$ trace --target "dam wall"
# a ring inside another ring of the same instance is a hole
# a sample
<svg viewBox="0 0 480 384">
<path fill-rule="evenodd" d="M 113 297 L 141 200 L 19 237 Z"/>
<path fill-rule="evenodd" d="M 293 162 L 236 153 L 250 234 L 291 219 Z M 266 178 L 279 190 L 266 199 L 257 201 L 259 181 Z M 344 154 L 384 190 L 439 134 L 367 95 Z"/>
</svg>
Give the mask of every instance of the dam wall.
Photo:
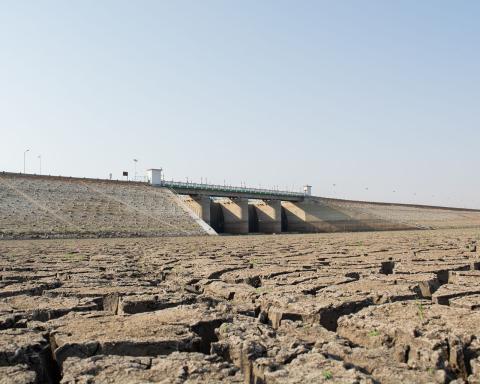
<svg viewBox="0 0 480 384">
<path fill-rule="evenodd" d="M 208 234 L 204 229 L 177 200 L 176 196 L 168 189 L 154 188 L 145 183 L 47 176 L 41 176 L 7 173 L 0 173 L 0 239 L 25 238 L 104 237 L 157 236 L 187 236 Z"/>
<path fill-rule="evenodd" d="M 92 237 L 179 236 L 194 236 L 220 233 L 231 234 L 266 233 L 298 233 L 376 231 L 463 228 L 480 228 L 480 210 L 354 201 L 305 196 L 301 201 L 285 201 L 274 196 L 262 199 L 250 199 L 243 197 L 221 198 L 205 195 L 179 195 L 166 188 L 151 187 L 147 183 L 5 173 L 0 173 L 0 239 Z"/>
<path fill-rule="evenodd" d="M 467 228 L 480 227 L 480 211 L 464 209 L 414 205 L 379 203 L 333 199 L 317 197 L 306 198 L 303 202 L 282 202 L 282 207 L 285 216 L 287 232 L 344 232 L 367 231 L 398 230 L 428 229 Z"/>
</svg>

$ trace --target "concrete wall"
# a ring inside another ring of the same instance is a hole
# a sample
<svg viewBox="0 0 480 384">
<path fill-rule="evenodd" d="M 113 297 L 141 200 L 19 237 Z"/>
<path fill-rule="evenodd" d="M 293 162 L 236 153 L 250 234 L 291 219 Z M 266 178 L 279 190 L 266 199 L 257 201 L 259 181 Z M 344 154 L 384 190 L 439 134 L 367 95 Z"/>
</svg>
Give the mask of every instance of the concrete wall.
<svg viewBox="0 0 480 384">
<path fill-rule="evenodd" d="M 343 232 L 422 229 L 480 227 L 480 211 L 449 208 L 363 202 L 313 197 L 307 198 L 301 202 L 281 202 L 277 200 L 252 200 L 249 205 L 246 199 L 229 199 L 223 198 L 215 202 L 205 197 L 190 197 L 189 203 L 198 215 L 211 224 L 214 229 L 220 233 L 243 234 L 256 232 L 261 233 L 270 233 L 293 232 L 303 233 L 316 232 Z"/>
<path fill-rule="evenodd" d="M 210 225 L 210 209 L 211 199 L 207 196 L 201 196 L 195 195 L 197 196 L 186 196 L 183 201 L 190 207 L 197 216 Z"/>
<path fill-rule="evenodd" d="M 287 232 L 341 232 L 379 230 L 388 230 L 413 229 L 412 226 L 392 222 L 366 214 L 357 209 L 341 209 L 310 199 L 300 203 L 294 203 L 284 202 L 283 206 L 287 215 L 288 227 Z"/>
<path fill-rule="evenodd" d="M 249 204 L 247 199 L 222 199 L 214 201 L 206 197 L 194 196 L 185 196 L 184 200 L 195 213 L 219 233 L 232 233 L 236 234 L 241 233 L 280 233 L 282 228 L 281 223 L 281 211 L 282 209 L 280 200 L 272 201 L 257 201 Z M 245 203 L 248 211 L 249 212 L 245 213 Z M 246 229 L 245 223 L 248 224 Z"/>
<path fill-rule="evenodd" d="M 280 233 L 282 228 L 281 221 L 281 201 L 277 200 L 268 200 L 252 204 L 256 212 L 256 215 L 258 219 L 258 232 L 263 233 Z"/>
<path fill-rule="evenodd" d="M 434 207 L 410 206 L 409 205 L 372 203 L 312 197 L 298 203 L 282 202 L 288 221 L 287 232 L 338 232 L 361 231 L 396 230 L 423 229 L 480 227 L 480 211 L 449 209 Z"/>
<path fill-rule="evenodd" d="M 224 229 L 225 233 L 236 234 L 245 234 L 249 232 L 248 213 L 248 199 L 242 198 L 237 198 L 235 199 L 224 199 L 218 202 L 222 209 L 224 221 Z"/>
</svg>

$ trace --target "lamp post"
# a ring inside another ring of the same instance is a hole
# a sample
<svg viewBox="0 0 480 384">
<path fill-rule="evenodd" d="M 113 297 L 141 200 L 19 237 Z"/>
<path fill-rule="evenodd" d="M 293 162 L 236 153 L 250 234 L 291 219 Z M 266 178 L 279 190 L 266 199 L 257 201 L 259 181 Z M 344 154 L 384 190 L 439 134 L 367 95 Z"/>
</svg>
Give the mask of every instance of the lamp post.
<svg viewBox="0 0 480 384">
<path fill-rule="evenodd" d="M 30 149 L 28 149 L 24 151 L 24 170 L 23 172 L 25 175 L 26 171 L 26 155 L 28 151 L 29 153 Z"/>
<path fill-rule="evenodd" d="M 36 156 L 38 157 L 39 161 L 39 173 L 41 176 L 42 172 L 42 168 L 41 155 Z"/>
<path fill-rule="evenodd" d="M 137 165 L 138 159 L 133 159 L 134 163 L 134 181 L 138 180 L 137 179 Z"/>
</svg>

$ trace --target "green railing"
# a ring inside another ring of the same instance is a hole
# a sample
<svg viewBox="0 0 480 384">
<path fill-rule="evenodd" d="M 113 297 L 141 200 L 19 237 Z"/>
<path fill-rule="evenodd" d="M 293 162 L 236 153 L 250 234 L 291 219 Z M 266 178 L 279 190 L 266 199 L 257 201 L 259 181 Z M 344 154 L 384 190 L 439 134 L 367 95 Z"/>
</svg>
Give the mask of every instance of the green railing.
<svg viewBox="0 0 480 384">
<path fill-rule="evenodd" d="M 170 181 L 162 180 L 162 186 L 173 189 L 188 189 L 193 190 L 216 191 L 224 193 L 238 193 L 263 196 L 268 195 L 280 196 L 303 197 L 306 195 L 301 192 L 281 191 L 283 190 L 242 187 L 219 185 L 196 183 L 184 182 Z"/>
</svg>

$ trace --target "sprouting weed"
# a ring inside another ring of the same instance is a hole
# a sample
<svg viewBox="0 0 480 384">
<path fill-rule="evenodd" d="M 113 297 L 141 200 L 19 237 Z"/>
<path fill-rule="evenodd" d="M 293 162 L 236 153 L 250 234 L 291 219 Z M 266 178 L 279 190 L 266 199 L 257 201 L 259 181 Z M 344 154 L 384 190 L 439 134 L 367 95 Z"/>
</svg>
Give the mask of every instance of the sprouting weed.
<svg viewBox="0 0 480 384">
<path fill-rule="evenodd" d="M 225 333 L 228 332 L 229 326 L 229 324 L 227 323 L 222 323 L 220 327 L 220 331 L 221 333 Z"/>
<path fill-rule="evenodd" d="M 422 303 L 417 301 L 418 315 L 421 321 L 422 320 L 423 322 L 424 318 L 424 309 Z"/>
<path fill-rule="evenodd" d="M 380 335 L 380 333 L 377 329 L 371 331 L 367 334 L 371 337 L 375 337 Z"/>
<path fill-rule="evenodd" d="M 73 261 L 83 261 L 87 260 L 87 256 L 85 255 L 69 252 L 71 253 L 66 253 L 63 257 L 64 260 Z"/>
<path fill-rule="evenodd" d="M 333 378 L 333 375 L 331 371 L 327 370 L 326 370 L 322 372 L 322 374 L 324 378 L 324 379 L 329 380 Z"/>
</svg>

